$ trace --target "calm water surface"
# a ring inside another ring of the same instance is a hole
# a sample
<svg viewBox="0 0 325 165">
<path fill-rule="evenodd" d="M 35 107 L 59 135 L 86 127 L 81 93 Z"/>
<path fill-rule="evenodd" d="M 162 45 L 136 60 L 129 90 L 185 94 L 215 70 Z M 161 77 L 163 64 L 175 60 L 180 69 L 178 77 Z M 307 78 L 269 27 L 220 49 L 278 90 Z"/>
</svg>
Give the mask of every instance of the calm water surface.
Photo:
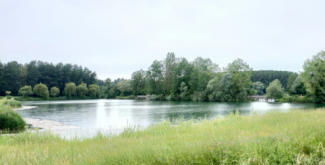
<svg viewBox="0 0 325 165">
<path fill-rule="evenodd" d="M 34 109 L 17 111 L 21 115 L 26 118 L 43 119 L 57 121 L 64 124 L 77 126 L 86 129 L 97 129 L 114 128 L 121 129 L 125 128 L 128 124 L 137 125 L 145 127 L 151 124 L 155 124 L 168 119 L 176 119 L 180 118 L 189 119 L 206 118 L 211 119 L 228 114 L 233 111 L 239 110 L 241 115 L 246 115 L 252 113 L 252 111 L 257 110 L 261 112 L 276 110 L 299 109 L 304 109 L 325 107 L 325 104 L 301 103 L 277 103 L 255 102 L 232 103 L 204 102 L 188 102 L 166 101 L 129 100 L 106 100 L 88 100 L 66 101 L 23 101 L 22 105 L 38 106 Z M 75 132 L 79 132 L 76 129 Z"/>
</svg>

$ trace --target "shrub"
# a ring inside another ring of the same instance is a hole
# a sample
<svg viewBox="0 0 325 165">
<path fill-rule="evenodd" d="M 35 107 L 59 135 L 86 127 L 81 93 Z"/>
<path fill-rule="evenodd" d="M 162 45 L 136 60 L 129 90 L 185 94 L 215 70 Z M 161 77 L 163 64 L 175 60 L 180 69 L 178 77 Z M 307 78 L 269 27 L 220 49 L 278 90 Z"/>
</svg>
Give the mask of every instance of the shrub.
<svg viewBox="0 0 325 165">
<path fill-rule="evenodd" d="M 4 99 L 0 100 L 0 105 L 8 106 L 12 107 L 17 108 L 21 107 L 21 103 L 19 101 L 15 100 L 14 99 L 14 98 L 9 99 L 11 100 L 7 99 Z"/>
<path fill-rule="evenodd" d="M 16 130 L 20 130 L 25 128 L 25 122 L 19 114 L 14 111 L 7 105 L 0 105 L 0 130 L 10 130 L 8 131 Z"/>
<path fill-rule="evenodd" d="M 286 94 L 286 96 L 285 94 L 282 98 L 275 100 L 278 102 L 294 102 L 307 103 L 311 103 L 315 102 L 313 98 L 306 96 L 301 96 L 295 95 L 291 96 Z"/>
</svg>

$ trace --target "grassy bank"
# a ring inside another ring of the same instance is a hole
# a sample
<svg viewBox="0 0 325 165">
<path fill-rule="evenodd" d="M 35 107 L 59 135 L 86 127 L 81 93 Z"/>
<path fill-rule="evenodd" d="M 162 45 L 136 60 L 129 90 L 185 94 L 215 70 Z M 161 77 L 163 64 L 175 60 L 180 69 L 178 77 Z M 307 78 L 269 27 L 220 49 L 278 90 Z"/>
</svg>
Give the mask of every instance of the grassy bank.
<svg viewBox="0 0 325 165">
<path fill-rule="evenodd" d="M 246 116 L 230 115 L 223 119 L 207 120 L 194 124 L 190 121 L 184 122 L 177 126 L 172 126 L 168 121 L 155 126 L 151 126 L 144 130 L 137 130 L 131 127 L 118 136 L 112 136 L 112 137 L 99 135 L 90 139 L 76 140 L 64 140 L 50 134 L 23 133 L 15 137 L 0 137 L 0 164 L 119 164 L 233 164 L 296 164 L 300 163 L 305 164 L 316 164 L 325 162 L 325 110 L 308 110 L 304 111 L 293 111 L 285 113 L 278 112 L 259 115 Z"/>
</svg>

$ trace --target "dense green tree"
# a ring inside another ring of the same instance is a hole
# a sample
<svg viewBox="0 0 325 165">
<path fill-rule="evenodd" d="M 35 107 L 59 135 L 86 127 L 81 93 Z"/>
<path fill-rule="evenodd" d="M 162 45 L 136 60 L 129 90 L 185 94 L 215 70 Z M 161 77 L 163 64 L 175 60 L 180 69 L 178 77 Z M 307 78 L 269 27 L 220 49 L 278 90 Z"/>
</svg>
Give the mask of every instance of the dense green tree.
<svg viewBox="0 0 325 165">
<path fill-rule="evenodd" d="M 29 95 L 32 95 L 33 94 L 32 87 L 30 86 L 25 85 L 25 86 L 20 88 L 18 94 L 25 97 Z"/>
<path fill-rule="evenodd" d="M 173 79 L 171 93 L 172 94 L 175 96 L 182 93 L 181 92 L 179 87 L 180 87 L 182 82 L 184 82 L 188 88 L 187 94 L 188 92 L 189 96 L 191 94 L 188 86 L 193 68 L 191 63 L 189 62 L 184 58 L 179 58 L 174 69 L 173 75 Z"/>
<path fill-rule="evenodd" d="M 252 82 L 250 78 L 252 73 L 252 68 L 250 68 L 248 64 L 241 59 L 236 59 L 225 68 L 224 67 L 224 72 L 232 74 L 231 79 L 230 89 L 226 91 L 224 91 L 224 94 L 232 96 L 226 101 L 245 101 L 249 100 L 248 96 L 253 94 L 254 92 L 251 88 Z M 221 99 L 224 100 L 226 99 Z"/>
<path fill-rule="evenodd" d="M 41 84 L 36 84 L 33 89 L 33 93 L 43 98 L 47 99 L 49 97 L 49 93 L 48 88 L 45 84 L 39 83 Z"/>
<path fill-rule="evenodd" d="M 131 92 L 132 88 L 131 85 L 131 81 L 129 80 L 125 80 L 120 82 L 117 84 L 118 91 L 119 89 L 121 93 L 121 96 L 124 96 L 125 92 Z"/>
<path fill-rule="evenodd" d="M 273 81 L 272 81 L 268 87 L 266 89 L 266 97 L 269 99 L 277 99 L 282 97 L 284 93 L 284 90 L 283 90 L 281 82 L 277 79 Z"/>
<path fill-rule="evenodd" d="M 211 80 L 209 82 L 207 86 L 208 100 L 211 101 L 215 101 L 217 100 L 216 96 L 217 92 L 218 89 L 219 91 L 219 79 L 220 78 L 216 77 Z"/>
<path fill-rule="evenodd" d="M 77 94 L 80 98 L 84 98 L 86 95 L 88 91 L 87 84 L 83 83 L 82 83 L 76 87 L 76 90 Z"/>
<path fill-rule="evenodd" d="M 64 94 L 69 98 L 70 98 L 74 95 L 76 95 L 76 86 L 74 82 L 69 82 L 71 83 L 66 83 L 64 90 Z"/>
<path fill-rule="evenodd" d="M 254 82 L 252 86 L 252 87 L 257 95 L 263 95 L 264 93 L 264 91 L 263 91 L 265 88 L 264 84 L 262 82 L 258 81 L 256 82 Z"/>
<path fill-rule="evenodd" d="M 251 81 L 254 82 L 258 81 L 262 82 L 265 86 L 268 86 L 273 80 L 278 79 L 280 81 L 284 88 L 286 88 L 288 79 L 289 77 L 293 72 L 286 71 L 282 71 L 266 70 L 261 70 L 259 71 L 252 71 Z M 293 74 L 297 75 L 296 73 Z"/>
<path fill-rule="evenodd" d="M 177 62 L 178 59 L 175 56 L 173 52 L 168 52 L 166 59 L 164 61 L 164 72 L 163 89 L 163 93 L 167 95 L 170 94 L 172 88 L 173 80 L 173 75 Z"/>
<path fill-rule="evenodd" d="M 20 78 L 20 69 L 21 65 L 17 62 L 15 61 L 11 61 L 13 62 L 9 62 L 3 66 L 3 70 L 2 81 L 4 81 L 5 82 L 1 83 L 3 86 L 1 88 L 3 92 L 7 91 L 11 91 L 12 93 L 12 95 L 17 95 L 18 93 L 19 88 L 21 87 Z"/>
<path fill-rule="evenodd" d="M 143 95 L 145 92 L 145 83 L 146 79 L 145 81 L 146 76 L 145 71 L 141 69 L 141 70 L 134 72 L 131 77 L 131 86 L 133 94 L 134 95 Z"/>
<path fill-rule="evenodd" d="M 91 97 L 94 97 L 99 96 L 100 92 L 100 89 L 98 85 L 96 84 L 90 84 L 89 87 L 88 92 Z"/>
<path fill-rule="evenodd" d="M 297 76 L 296 74 L 292 73 L 291 73 L 289 77 L 287 82 L 286 91 L 290 93 L 291 89 L 292 86 L 294 81 L 296 80 Z"/>
<path fill-rule="evenodd" d="M 60 93 L 60 89 L 56 87 L 52 87 L 50 91 L 50 94 L 54 97 L 58 96 Z"/>
<path fill-rule="evenodd" d="M 209 58 L 204 59 L 200 57 L 197 57 L 193 62 L 193 71 L 192 71 L 189 83 L 190 90 L 192 91 L 191 94 L 194 91 L 204 91 L 206 88 L 208 83 L 216 74 L 216 73 L 220 71 L 220 69 L 217 64 L 213 63 Z"/>
<path fill-rule="evenodd" d="M 180 91 L 180 99 L 183 100 L 189 100 L 190 96 L 188 92 L 188 87 L 185 82 L 182 82 L 180 85 L 179 89 Z"/>
<path fill-rule="evenodd" d="M 291 93 L 293 94 L 302 95 L 306 95 L 306 88 L 302 78 L 298 76 L 294 82 L 293 83 L 291 87 Z"/>
<path fill-rule="evenodd" d="M 38 68 L 37 63 L 37 61 L 31 61 L 31 62 L 27 64 L 26 68 L 27 72 L 27 84 L 33 86 L 34 86 L 39 83 L 39 79 L 41 75 Z"/>
<path fill-rule="evenodd" d="M 0 95 L 3 95 L 5 91 L 6 82 L 4 78 L 3 79 L 4 73 L 4 66 L 0 60 Z"/>
<path fill-rule="evenodd" d="M 305 83 L 307 91 L 314 97 L 316 102 L 325 102 L 325 89 L 324 91 L 325 83 L 325 51 L 321 51 L 315 55 L 310 59 L 308 59 L 304 62 L 303 67 L 304 70 L 301 75 L 302 78 Z"/>
<path fill-rule="evenodd" d="M 156 60 L 155 60 L 151 66 L 149 68 L 146 74 L 146 88 L 147 94 L 162 94 L 163 90 L 162 91 L 163 81 L 163 64 L 160 62 Z"/>
</svg>

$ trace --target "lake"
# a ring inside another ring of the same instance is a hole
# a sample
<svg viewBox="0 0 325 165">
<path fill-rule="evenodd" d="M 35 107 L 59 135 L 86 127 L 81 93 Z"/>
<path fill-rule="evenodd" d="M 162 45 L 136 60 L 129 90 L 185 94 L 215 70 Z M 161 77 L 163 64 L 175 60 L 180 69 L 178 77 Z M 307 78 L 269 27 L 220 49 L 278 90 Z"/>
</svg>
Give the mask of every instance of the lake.
<svg viewBox="0 0 325 165">
<path fill-rule="evenodd" d="M 22 101 L 22 105 L 37 106 L 37 108 L 17 111 L 23 118 L 29 118 L 57 121 L 67 125 L 73 125 L 81 128 L 70 130 L 62 130 L 58 132 L 63 136 L 71 136 L 71 134 L 77 134 L 87 136 L 93 136 L 96 132 L 101 131 L 113 133 L 119 133 L 126 127 L 129 125 L 135 125 L 143 127 L 170 119 L 171 120 L 183 118 L 185 120 L 202 118 L 213 119 L 221 116 L 221 117 L 237 110 L 243 115 L 247 115 L 257 110 L 262 113 L 269 111 L 295 109 L 305 109 L 325 107 L 325 104 L 303 103 L 278 103 L 256 102 L 228 102 L 224 103 L 216 102 L 198 102 L 164 101 L 132 100 L 101 99 L 99 100 L 87 100 L 65 101 Z"/>
</svg>

